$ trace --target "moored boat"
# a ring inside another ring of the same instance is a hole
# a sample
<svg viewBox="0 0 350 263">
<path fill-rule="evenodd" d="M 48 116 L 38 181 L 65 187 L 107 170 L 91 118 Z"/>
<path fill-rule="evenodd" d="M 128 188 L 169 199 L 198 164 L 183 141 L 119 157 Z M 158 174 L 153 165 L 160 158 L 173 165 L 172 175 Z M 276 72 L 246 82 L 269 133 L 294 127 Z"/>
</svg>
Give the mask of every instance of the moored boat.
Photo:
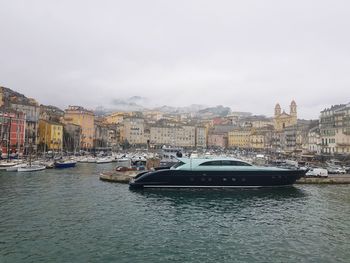
<svg viewBox="0 0 350 263">
<path fill-rule="evenodd" d="M 11 167 L 16 165 L 18 163 L 12 162 L 0 162 L 0 170 L 7 170 L 7 168 Z"/>
<path fill-rule="evenodd" d="M 42 165 L 27 165 L 23 167 L 19 167 L 17 171 L 20 172 L 29 172 L 40 171 L 46 169 L 46 167 Z"/>
<path fill-rule="evenodd" d="M 236 188 L 240 188 L 251 187 L 256 188 L 261 187 L 288 186 L 294 184 L 296 180 L 305 175 L 306 171 L 300 170 L 292 170 L 273 167 L 264 167 L 254 166 L 242 160 L 231 158 L 214 158 L 210 159 L 204 158 L 178 158 L 179 162 L 169 169 L 157 169 L 154 171 L 140 173 L 135 178 L 131 180 L 129 185 L 131 189 L 144 188 Z"/>
<path fill-rule="evenodd" d="M 76 161 L 74 160 L 65 160 L 63 161 L 59 161 L 55 162 L 55 168 L 68 168 L 75 167 L 76 163 Z"/>
<path fill-rule="evenodd" d="M 10 172 L 14 172 L 18 171 L 18 168 L 26 167 L 28 165 L 25 163 L 20 163 L 22 164 L 17 164 L 13 166 L 11 166 L 7 168 L 6 167 L 6 171 Z"/>
<path fill-rule="evenodd" d="M 88 157 L 87 160 L 88 163 L 96 163 L 96 158 L 94 157 Z"/>
<path fill-rule="evenodd" d="M 116 162 L 117 168 L 118 166 L 123 167 L 131 167 L 131 159 L 127 158 L 120 158 L 116 160 Z"/>
<path fill-rule="evenodd" d="M 105 157 L 103 158 L 98 158 L 96 161 L 97 164 L 101 164 L 114 162 L 112 161 L 114 160 L 110 157 Z"/>
</svg>

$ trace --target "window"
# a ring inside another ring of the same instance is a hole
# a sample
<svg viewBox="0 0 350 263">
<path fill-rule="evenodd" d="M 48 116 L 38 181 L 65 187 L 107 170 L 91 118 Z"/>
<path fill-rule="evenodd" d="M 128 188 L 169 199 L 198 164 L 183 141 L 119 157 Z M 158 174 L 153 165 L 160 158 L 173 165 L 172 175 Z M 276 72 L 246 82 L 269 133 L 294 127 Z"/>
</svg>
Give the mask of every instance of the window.
<svg viewBox="0 0 350 263">
<path fill-rule="evenodd" d="M 224 166 L 251 166 L 250 164 L 243 162 L 239 161 L 223 160 L 221 165 Z"/>
<path fill-rule="evenodd" d="M 221 161 L 210 161 L 200 164 L 200 166 L 221 166 Z"/>
</svg>

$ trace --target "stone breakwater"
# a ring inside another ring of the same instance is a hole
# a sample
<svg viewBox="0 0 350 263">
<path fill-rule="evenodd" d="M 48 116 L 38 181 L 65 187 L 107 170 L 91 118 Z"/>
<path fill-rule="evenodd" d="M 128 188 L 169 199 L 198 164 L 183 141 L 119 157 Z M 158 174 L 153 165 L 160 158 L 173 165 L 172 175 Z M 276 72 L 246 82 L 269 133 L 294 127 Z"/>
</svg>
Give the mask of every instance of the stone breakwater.
<svg viewBox="0 0 350 263">
<path fill-rule="evenodd" d="M 333 175 L 326 178 L 322 178 L 304 177 L 299 179 L 296 183 L 297 184 L 350 184 L 350 175 Z"/>
<path fill-rule="evenodd" d="M 129 183 L 130 179 L 131 179 L 139 173 L 141 171 L 129 171 L 125 172 L 104 172 L 100 174 L 100 180 L 110 182 L 122 183 L 126 184 Z"/>
</svg>

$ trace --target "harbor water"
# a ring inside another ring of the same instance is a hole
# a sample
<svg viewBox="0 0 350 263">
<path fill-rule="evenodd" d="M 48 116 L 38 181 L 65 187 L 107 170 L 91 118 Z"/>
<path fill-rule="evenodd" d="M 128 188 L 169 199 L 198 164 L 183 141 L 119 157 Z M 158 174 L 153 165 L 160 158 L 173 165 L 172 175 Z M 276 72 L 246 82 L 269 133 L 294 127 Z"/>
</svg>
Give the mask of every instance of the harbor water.
<svg viewBox="0 0 350 263">
<path fill-rule="evenodd" d="M 130 191 L 127 185 L 100 181 L 98 176 L 100 171 L 112 169 L 113 164 L 78 164 L 76 168 L 58 170 L 54 169 L 31 173 L 0 172 L 0 262 L 195 262 L 350 262 L 350 185 L 298 185 L 288 188 L 245 190 L 162 190 Z"/>
</svg>

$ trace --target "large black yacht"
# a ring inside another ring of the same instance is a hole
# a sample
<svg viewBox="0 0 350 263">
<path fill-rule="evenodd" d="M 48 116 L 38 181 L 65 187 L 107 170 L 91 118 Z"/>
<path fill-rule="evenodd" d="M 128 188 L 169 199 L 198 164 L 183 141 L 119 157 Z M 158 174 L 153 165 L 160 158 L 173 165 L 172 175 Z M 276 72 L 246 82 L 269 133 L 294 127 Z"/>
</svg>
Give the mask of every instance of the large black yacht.
<svg viewBox="0 0 350 263">
<path fill-rule="evenodd" d="M 130 189 L 155 188 L 241 188 L 250 187 L 254 188 L 261 187 L 288 186 L 294 184 L 296 180 L 305 175 L 306 171 L 302 170 L 294 170 L 271 167 L 259 167 L 238 159 L 230 158 L 178 158 L 179 162 L 170 168 L 166 169 L 161 169 L 153 171 L 143 172 L 139 174 L 129 182 Z"/>
</svg>

